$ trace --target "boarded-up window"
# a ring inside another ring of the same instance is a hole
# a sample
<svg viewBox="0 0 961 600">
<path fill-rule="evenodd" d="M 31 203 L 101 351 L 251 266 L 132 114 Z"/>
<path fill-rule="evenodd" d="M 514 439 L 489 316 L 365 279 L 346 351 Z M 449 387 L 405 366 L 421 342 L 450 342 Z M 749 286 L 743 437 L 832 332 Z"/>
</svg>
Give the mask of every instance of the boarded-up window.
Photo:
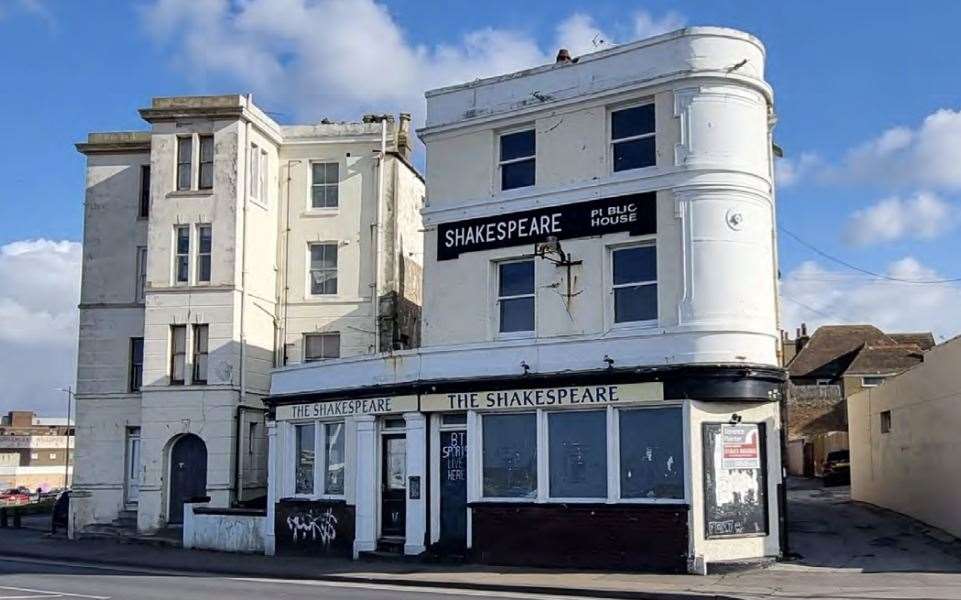
<svg viewBox="0 0 961 600">
<path fill-rule="evenodd" d="M 483 436 L 482 462 L 483 466 L 483 496 L 490 498 L 534 498 L 537 494 L 537 436 L 536 415 L 532 413 L 502 415 L 485 415 L 482 422 Z"/>
<path fill-rule="evenodd" d="M 620 477 L 622 498 L 684 499 L 684 480 L 683 425 L 681 408 L 671 408 L 619 410 Z"/>
</svg>

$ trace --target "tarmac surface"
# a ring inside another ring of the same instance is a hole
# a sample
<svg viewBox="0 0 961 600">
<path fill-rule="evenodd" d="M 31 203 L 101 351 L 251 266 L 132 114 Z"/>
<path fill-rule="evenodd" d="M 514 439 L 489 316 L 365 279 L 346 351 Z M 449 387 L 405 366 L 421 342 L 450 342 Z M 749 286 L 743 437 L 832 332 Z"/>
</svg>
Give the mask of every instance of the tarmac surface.
<svg viewBox="0 0 961 600">
<path fill-rule="evenodd" d="M 416 562 L 372 562 L 303 558 L 279 558 L 134 545 L 98 540 L 73 542 L 32 529 L 0 530 L 0 598 L 210 598 L 214 597 L 335 598 L 479 597 L 483 598 L 574 597 L 635 598 L 680 600 L 703 598 L 802 598 L 866 600 L 881 599 L 961 599 L 961 541 L 902 515 L 849 500 L 847 488 L 821 488 L 819 481 L 792 481 L 789 493 L 791 548 L 800 557 L 764 569 L 705 576 L 493 567 L 486 565 L 434 565 Z"/>
</svg>

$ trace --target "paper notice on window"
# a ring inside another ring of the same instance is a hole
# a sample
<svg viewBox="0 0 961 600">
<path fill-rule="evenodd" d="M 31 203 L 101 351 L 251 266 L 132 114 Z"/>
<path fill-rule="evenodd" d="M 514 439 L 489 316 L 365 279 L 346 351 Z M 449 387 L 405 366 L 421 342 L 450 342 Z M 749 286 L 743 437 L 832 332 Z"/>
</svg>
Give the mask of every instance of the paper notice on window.
<svg viewBox="0 0 961 600">
<path fill-rule="evenodd" d="M 721 429 L 722 447 L 722 453 L 721 468 L 726 470 L 737 469 L 760 469 L 760 452 L 759 431 L 756 423 L 747 425 L 723 425 Z"/>
</svg>

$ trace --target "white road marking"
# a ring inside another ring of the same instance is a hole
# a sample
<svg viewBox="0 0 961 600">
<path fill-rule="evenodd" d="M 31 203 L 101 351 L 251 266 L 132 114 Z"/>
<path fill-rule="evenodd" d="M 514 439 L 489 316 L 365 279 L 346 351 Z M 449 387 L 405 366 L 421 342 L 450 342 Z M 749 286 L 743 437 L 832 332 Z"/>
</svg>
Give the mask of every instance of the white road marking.
<svg viewBox="0 0 961 600">
<path fill-rule="evenodd" d="M 386 591 L 415 592 L 429 594 L 440 594 L 452 596 L 479 596 L 528 600 L 571 600 L 572 596 L 553 595 L 518 592 L 474 590 L 451 587 L 431 586 L 431 582 L 426 581 L 420 586 L 385 584 L 359 581 L 355 582 L 315 580 L 298 580 L 271 578 L 238 577 L 209 572 L 187 571 L 141 567 L 114 566 L 94 563 L 0 556 L 0 562 L 17 562 L 86 568 L 91 569 L 142 574 L 169 575 L 185 575 L 219 577 L 226 580 L 242 582 L 344 588 L 365 589 Z M 51 593 L 94 600 L 109 600 L 109 597 L 87 596 L 55 592 Z M 0 596 L 0 600 L 7 600 L 7 597 Z M 46 596 L 52 598 L 58 596 Z"/>
<path fill-rule="evenodd" d="M 552 595 L 532 593 L 477 590 L 465 589 L 450 587 L 429 587 L 429 582 L 424 582 L 424 586 L 398 585 L 361 582 L 349 582 L 310 580 L 300 580 L 257 578 L 229 578 L 238 581 L 324 587 L 371 589 L 382 591 L 412 592 L 456 596 L 476 596 L 533 600 L 571 600 L 572 596 L 568 595 Z M 591 596 L 580 596 L 588 599 Z"/>
<path fill-rule="evenodd" d="M 8 598 L 53 598 L 64 597 L 83 598 L 91 600 L 110 600 L 110 596 L 102 596 L 88 595 L 48 590 L 44 590 L 6 586 L 0 586 L 0 590 L 8 590 L 18 592 L 27 592 L 33 594 L 42 594 L 31 596 L 15 596 L 11 597 L 5 596 L 0 596 L 0 600 Z"/>
</svg>

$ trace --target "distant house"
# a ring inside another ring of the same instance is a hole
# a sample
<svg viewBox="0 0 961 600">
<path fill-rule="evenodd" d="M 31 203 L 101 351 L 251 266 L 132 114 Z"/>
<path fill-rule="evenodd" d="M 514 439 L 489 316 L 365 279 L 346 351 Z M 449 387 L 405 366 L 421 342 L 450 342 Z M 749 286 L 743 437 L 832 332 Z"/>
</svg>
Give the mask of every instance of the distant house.
<svg viewBox="0 0 961 600">
<path fill-rule="evenodd" d="M 794 385 L 840 385 L 843 397 L 848 397 L 866 387 L 874 387 L 881 384 L 888 377 L 896 375 L 921 362 L 923 352 L 936 345 L 931 332 L 917 333 L 886 333 L 871 325 L 831 325 L 819 327 L 808 339 L 805 326 L 795 342 L 797 352 L 787 365 L 791 381 Z"/>
<path fill-rule="evenodd" d="M 789 470 L 792 474 L 819 475 L 819 466 L 828 452 L 848 448 L 846 407 L 843 400 L 865 388 L 877 387 L 886 380 L 922 362 L 924 352 L 935 345 L 931 332 L 909 333 L 886 333 L 871 325 L 833 325 L 820 327 L 808 337 L 806 325 L 802 325 L 794 339 L 782 338 L 783 353 L 791 383 L 788 405 Z"/>
<path fill-rule="evenodd" d="M 7 415 L 0 416 L 0 491 L 16 487 L 47 490 L 69 486 L 72 477 L 73 461 L 73 429 L 66 418 L 39 417 L 30 411 L 9 411 Z"/>
</svg>

